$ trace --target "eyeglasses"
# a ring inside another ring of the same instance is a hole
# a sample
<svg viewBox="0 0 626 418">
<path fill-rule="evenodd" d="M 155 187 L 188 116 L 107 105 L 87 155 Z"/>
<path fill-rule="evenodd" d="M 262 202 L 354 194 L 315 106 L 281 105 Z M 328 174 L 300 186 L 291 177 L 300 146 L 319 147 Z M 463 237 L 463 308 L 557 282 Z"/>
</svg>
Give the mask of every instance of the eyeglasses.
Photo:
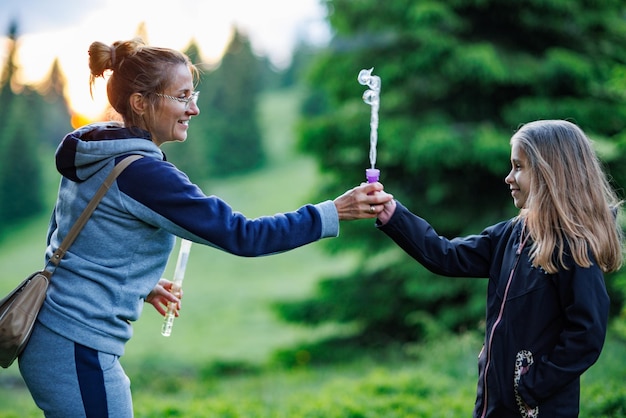
<svg viewBox="0 0 626 418">
<path fill-rule="evenodd" d="M 196 104 L 198 99 L 199 91 L 194 91 L 187 97 L 177 97 L 169 95 L 159 93 L 155 93 L 155 95 L 161 97 L 177 101 L 185 104 L 185 111 L 189 110 L 191 103 Z"/>
</svg>

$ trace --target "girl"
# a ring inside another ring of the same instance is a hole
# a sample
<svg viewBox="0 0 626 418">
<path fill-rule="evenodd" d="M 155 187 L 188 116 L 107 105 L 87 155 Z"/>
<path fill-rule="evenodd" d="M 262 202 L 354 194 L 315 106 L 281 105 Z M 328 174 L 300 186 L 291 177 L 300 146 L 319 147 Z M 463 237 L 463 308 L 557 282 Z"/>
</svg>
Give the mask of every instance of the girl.
<svg viewBox="0 0 626 418">
<path fill-rule="evenodd" d="M 487 301 L 485 342 L 479 357 L 479 378 L 474 417 L 518 417 L 522 416 L 577 417 L 579 410 L 580 376 L 598 359 L 604 342 L 608 318 L 609 302 L 602 274 L 618 270 L 622 262 L 621 232 L 616 221 L 616 213 L 620 203 L 608 183 L 588 138 L 575 124 L 561 120 L 529 122 L 511 137 L 511 171 L 505 179 L 516 207 L 520 209 L 518 217 L 486 228 L 481 234 L 450 240 L 439 236 L 427 222 L 392 200 L 378 217 L 377 226 L 416 260 L 435 273 L 447 276 L 482 277 L 489 279 Z"/>
</svg>

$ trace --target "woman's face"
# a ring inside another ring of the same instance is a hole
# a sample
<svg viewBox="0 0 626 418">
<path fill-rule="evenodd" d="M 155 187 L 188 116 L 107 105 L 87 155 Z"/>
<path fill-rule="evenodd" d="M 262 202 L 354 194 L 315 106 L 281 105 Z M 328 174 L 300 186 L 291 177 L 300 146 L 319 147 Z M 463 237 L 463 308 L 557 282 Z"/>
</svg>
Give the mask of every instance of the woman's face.
<svg viewBox="0 0 626 418">
<path fill-rule="evenodd" d="M 184 102 L 177 100 L 173 98 L 190 99 L 193 92 L 193 78 L 191 73 L 186 65 L 181 64 L 172 67 L 172 81 L 169 87 L 162 94 L 172 97 L 159 96 L 160 102 L 157 106 L 154 122 L 151 129 L 152 140 L 159 146 L 165 142 L 178 141 L 182 142 L 186 140 L 187 136 L 188 125 L 191 117 L 200 114 L 199 109 L 194 99 L 189 101 L 189 106 Z"/>
<path fill-rule="evenodd" d="M 530 168 L 526 154 L 519 146 L 517 141 L 513 141 L 511 149 L 511 170 L 505 179 L 505 183 L 508 184 L 516 207 L 520 209 L 524 208 L 529 194 L 531 181 L 530 176 Z"/>
</svg>

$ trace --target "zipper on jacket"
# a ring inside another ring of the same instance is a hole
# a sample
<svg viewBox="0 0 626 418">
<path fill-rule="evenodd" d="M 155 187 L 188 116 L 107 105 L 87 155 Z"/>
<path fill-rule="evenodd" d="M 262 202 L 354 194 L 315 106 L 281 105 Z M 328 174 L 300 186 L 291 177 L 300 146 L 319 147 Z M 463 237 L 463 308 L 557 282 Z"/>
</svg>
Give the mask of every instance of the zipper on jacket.
<svg viewBox="0 0 626 418">
<path fill-rule="evenodd" d="M 501 321 L 502 319 L 508 295 L 514 274 L 520 259 L 521 254 L 525 244 L 531 234 L 529 234 L 524 238 L 525 227 L 525 223 L 524 223 L 520 237 L 520 242 L 516 251 L 516 255 L 504 292 L 503 297 L 498 315 L 491 329 L 488 342 L 486 348 L 487 357 L 485 367 L 483 374 L 483 409 L 481 414 L 481 418 L 485 418 L 488 405 L 488 392 L 487 379 L 491 358 L 491 347 L 495 330 Z"/>
</svg>

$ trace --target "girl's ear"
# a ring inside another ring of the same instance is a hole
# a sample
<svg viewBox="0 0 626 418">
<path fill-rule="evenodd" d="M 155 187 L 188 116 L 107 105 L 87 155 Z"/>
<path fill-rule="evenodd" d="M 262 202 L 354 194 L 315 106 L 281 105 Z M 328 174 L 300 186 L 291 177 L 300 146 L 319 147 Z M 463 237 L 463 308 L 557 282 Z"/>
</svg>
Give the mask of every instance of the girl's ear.
<svg viewBox="0 0 626 418">
<path fill-rule="evenodd" d="M 129 97 L 130 106 L 133 112 L 142 117 L 146 111 L 147 106 L 146 99 L 142 94 L 138 93 L 134 93 Z"/>
</svg>

